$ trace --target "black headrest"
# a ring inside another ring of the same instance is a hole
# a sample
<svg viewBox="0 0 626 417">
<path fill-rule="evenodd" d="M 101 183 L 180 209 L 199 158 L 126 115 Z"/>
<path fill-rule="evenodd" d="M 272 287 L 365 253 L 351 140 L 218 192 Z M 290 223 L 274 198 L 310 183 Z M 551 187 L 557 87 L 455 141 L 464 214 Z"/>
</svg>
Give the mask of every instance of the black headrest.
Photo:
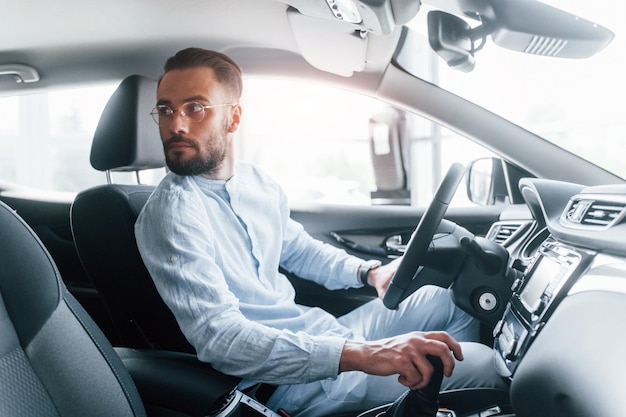
<svg viewBox="0 0 626 417">
<path fill-rule="evenodd" d="M 149 114 L 156 101 L 156 92 L 157 82 L 139 75 L 132 75 L 123 80 L 111 97 L 104 109 L 95 132 L 91 150 L 90 161 L 94 168 L 101 171 L 136 171 L 146 169 L 160 168 L 165 166 L 164 154 L 157 126 Z"/>
</svg>

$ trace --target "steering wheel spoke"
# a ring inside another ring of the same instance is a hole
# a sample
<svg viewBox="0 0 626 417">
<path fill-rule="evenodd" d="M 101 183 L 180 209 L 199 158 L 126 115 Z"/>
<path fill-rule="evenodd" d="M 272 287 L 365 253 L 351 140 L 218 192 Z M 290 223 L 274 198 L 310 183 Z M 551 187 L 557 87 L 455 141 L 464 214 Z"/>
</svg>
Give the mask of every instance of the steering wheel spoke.
<svg viewBox="0 0 626 417">
<path fill-rule="evenodd" d="M 462 179 L 466 168 L 459 163 L 455 163 L 449 169 L 439 186 L 430 204 L 424 213 L 411 237 L 392 281 L 383 299 L 384 305 L 390 309 L 396 309 L 399 303 L 422 286 L 428 284 L 427 279 L 416 273 L 425 263 L 425 259 L 433 238 Z"/>
</svg>

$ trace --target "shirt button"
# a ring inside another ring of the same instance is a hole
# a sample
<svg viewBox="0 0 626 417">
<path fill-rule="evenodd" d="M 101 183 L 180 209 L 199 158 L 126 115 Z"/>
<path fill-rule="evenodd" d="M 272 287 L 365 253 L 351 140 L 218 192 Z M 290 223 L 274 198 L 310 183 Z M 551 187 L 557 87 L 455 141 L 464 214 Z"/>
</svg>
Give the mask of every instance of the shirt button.
<svg viewBox="0 0 626 417">
<path fill-rule="evenodd" d="M 171 255 L 170 257 L 170 261 L 171 263 L 175 263 L 178 262 L 179 258 L 179 256 L 177 255 Z"/>
</svg>

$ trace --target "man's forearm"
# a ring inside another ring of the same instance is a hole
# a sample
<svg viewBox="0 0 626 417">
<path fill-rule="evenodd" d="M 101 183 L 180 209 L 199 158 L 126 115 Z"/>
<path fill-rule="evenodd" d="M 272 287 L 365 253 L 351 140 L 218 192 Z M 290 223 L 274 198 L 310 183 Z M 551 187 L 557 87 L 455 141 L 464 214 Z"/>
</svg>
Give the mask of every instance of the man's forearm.
<svg viewBox="0 0 626 417">
<path fill-rule="evenodd" d="M 363 342 L 348 340 L 344 345 L 340 359 L 339 372 L 360 371 L 374 375 L 385 376 L 399 374 L 398 381 L 412 390 L 426 387 L 434 369 L 426 356 L 431 355 L 440 357 L 444 365 L 444 375 L 450 376 L 454 367 L 455 359 L 462 360 L 463 358 L 460 345 L 450 336 L 444 332 L 414 332 L 403 335 L 376 341 L 369 341 Z"/>
</svg>

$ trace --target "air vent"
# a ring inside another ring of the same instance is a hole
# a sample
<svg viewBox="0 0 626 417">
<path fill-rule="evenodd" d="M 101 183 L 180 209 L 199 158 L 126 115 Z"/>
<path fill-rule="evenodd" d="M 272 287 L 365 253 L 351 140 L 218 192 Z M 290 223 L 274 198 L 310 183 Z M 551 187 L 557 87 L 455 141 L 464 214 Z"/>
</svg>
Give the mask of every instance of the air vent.
<svg viewBox="0 0 626 417">
<path fill-rule="evenodd" d="M 622 202 L 617 202 L 581 199 L 572 201 L 564 216 L 567 223 L 585 226 L 607 228 L 622 218 L 626 208 L 626 204 Z"/>
<path fill-rule="evenodd" d="M 515 240 L 514 238 L 520 235 L 524 231 L 530 223 L 525 221 L 523 222 L 498 222 L 493 225 L 487 234 L 487 238 L 494 241 L 499 244 L 506 246 L 510 244 Z"/>
</svg>

